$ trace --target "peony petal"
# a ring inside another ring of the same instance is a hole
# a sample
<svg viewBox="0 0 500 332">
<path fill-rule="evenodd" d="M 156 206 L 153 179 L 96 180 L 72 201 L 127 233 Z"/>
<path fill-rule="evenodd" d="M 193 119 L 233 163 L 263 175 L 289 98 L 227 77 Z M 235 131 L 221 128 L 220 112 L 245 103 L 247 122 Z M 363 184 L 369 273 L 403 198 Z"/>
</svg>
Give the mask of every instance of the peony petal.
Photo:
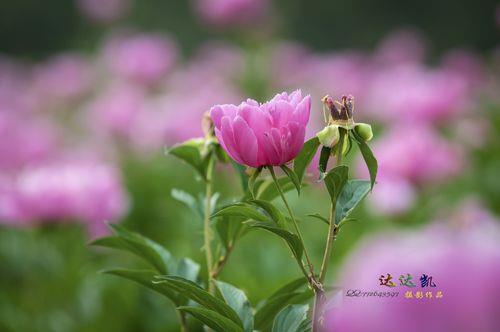
<svg viewBox="0 0 500 332">
<path fill-rule="evenodd" d="M 257 139 L 254 133 L 245 120 L 240 116 L 236 116 L 236 117 L 233 123 L 234 132 L 234 136 L 236 144 L 237 149 L 241 157 L 245 164 L 252 167 L 256 167 L 260 166 L 258 163 L 258 146 Z"/>
<path fill-rule="evenodd" d="M 266 165 L 280 165 L 280 154 L 276 145 L 274 141 L 271 136 L 271 132 L 270 134 L 269 132 L 264 134 L 264 143 L 262 146 L 264 153 L 265 153 Z"/>
<path fill-rule="evenodd" d="M 296 157 L 300 151 L 304 143 L 305 135 L 305 127 L 296 122 L 292 122 L 288 124 L 289 134 L 290 132 L 289 140 L 287 143 L 286 162 L 290 161 Z"/>
<path fill-rule="evenodd" d="M 290 104 L 294 107 L 298 107 L 296 106 L 301 102 L 302 98 L 302 93 L 300 89 L 298 89 L 296 90 L 290 94 L 289 99 Z"/>
<path fill-rule="evenodd" d="M 286 126 L 287 124 L 292 118 L 294 114 L 294 108 L 287 102 L 283 101 L 279 101 L 274 105 L 276 106 L 272 109 L 271 114 L 273 118 L 273 127 L 277 127 L 277 128 Z"/>
<path fill-rule="evenodd" d="M 297 105 L 294 116 L 297 121 L 303 126 L 306 126 L 309 120 L 310 116 L 311 103 L 311 99 L 310 95 L 308 95 Z"/>
<path fill-rule="evenodd" d="M 212 107 L 210 111 L 210 116 L 216 128 L 221 128 L 221 120 L 224 115 L 224 112 L 220 105 L 216 105 Z"/>
<path fill-rule="evenodd" d="M 281 165 L 284 164 L 285 156 L 285 148 L 286 150 L 285 142 L 283 138 L 283 136 L 279 129 L 275 128 L 272 128 L 271 133 L 271 137 L 273 141 L 277 151 L 277 154 L 279 161 L 277 165 Z"/>
<path fill-rule="evenodd" d="M 236 147 L 233 128 L 230 118 L 227 116 L 223 116 L 221 123 L 221 137 L 217 136 L 219 140 L 224 142 L 224 146 L 226 147 L 226 152 L 236 161 L 241 164 L 245 164 L 238 151 Z"/>
</svg>

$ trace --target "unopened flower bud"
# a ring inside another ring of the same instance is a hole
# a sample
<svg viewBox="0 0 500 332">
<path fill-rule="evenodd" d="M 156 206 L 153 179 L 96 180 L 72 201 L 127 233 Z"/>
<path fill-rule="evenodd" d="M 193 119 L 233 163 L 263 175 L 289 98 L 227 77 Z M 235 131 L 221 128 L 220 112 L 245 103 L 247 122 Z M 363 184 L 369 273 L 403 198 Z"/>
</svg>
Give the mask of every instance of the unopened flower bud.
<svg viewBox="0 0 500 332">
<path fill-rule="evenodd" d="M 354 129 L 356 133 L 357 134 L 365 141 L 370 141 L 373 137 L 373 132 L 371 126 L 371 125 L 364 123 L 357 123 Z"/>
<path fill-rule="evenodd" d="M 339 129 L 338 125 L 329 125 L 319 132 L 316 135 L 322 145 L 327 147 L 331 147 L 335 146 L 338 142 L 340 137 Z"/>
<path fill-rule="evenodd" d="M 350 126 L 354 124 L 353 120 L 354 100 L 352 96 L 342 96 L 341 101 L 334 101 L 331 97 L 327 95 L 322 99 L 324 106 L 330 113 L 331 118 L 334 123 L 343 126 Z"/>
</svg>

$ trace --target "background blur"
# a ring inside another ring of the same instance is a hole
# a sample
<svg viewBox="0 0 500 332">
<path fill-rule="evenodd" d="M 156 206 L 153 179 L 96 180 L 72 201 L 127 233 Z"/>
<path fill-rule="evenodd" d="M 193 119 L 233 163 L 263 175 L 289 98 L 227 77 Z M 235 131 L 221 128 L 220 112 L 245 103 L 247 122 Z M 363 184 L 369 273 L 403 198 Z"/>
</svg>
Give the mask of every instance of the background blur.
<svg viewBox="0 0 500 332">
<path fill-rule="evenodd" d="M 458 267 L 454 264 L 464 257 L 444 254 L 445 248 L 464 246 L 464 252 L 475 252 L 477 284 L 487 282 L 480 273 L 487 275 L 492 286 L 500 280 L 498 237 L 500 203 L 500 92 L 500 9 L 495 1 L 418 1 L 194 0 L 19 0 L 0 3 L 0 331 L 177 331 L 174 307 L 163 298 L 128 281 L 98 274 L 99 269 L 115 266 L 141 267 L 142 262 L 121 254 L 87 247 L 88 240 L 106 233 L 105 220 L 119 222 L 162 243 L 178 257 L 189 256 L 202 263 L 200 220 L 169 195 L 174 187 L 196 194 L 203 188 L 189 168 L 163 153 L 166 146 L 201 135 L 200 118 L 215 103 L 238 103 L 248 97 L 263 101 L 281 91 L 300 89 L 314 98 L 309 137 L 322 127 L 321 96 L 351 94 L 356 98 L 356 120 L 373 123 L 376 135 L 372 145 L 380 164 L 378 184 L 367 203 L 356 213 L 357 221 L 344 228 L 335 245 L 331 282 L 346 288 L 360 275 L 369 275 L 376 289 L 380 273 L 401 273 L 396 262 L 372 263 L 389 252 L 401 252 L 418 244 L 405 258 L 406 262 L 430 260 L 425 270 L 440 269 L 442 278 L 452 278 Z M 284 283 L 300 275 L 282 242 L 263 232 L 252 232 L 242 239 L 221 278 L 246 290 L 253 305 Z M 315 258 L 319 261 L 326 228 L 305 214 L 328 210 L 328 199 L 322 187 L 312 184 L 299 199 L 291 191 L 290 195 Z M 468 298 L 479 331 L 491 331 L 500 324 L 493 314 L 500 306 L 489 299 L 500 292 L 496 286 Z M 228 170 L 217 178 L 216 189 L 226 199 L 240 195 L 236 174 Z M 350 161 L 357 176 L 368 176 L 356 156 Z M 456 318 L 444 315 L 444 329 L 455 330 Z M 398 326 L 377 325 L 382 331 L 407 325 L 404 316 Z M 381 254 L 369 259 L 367 251 Z M 357 326 L 360 332 L 371 328 Z"/>
</svg>

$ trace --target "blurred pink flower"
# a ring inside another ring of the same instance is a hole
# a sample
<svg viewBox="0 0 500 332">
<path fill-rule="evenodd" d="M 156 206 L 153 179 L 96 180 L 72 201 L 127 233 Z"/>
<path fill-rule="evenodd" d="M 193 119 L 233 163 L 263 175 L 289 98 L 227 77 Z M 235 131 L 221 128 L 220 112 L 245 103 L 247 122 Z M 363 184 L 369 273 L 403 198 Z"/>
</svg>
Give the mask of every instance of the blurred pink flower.
<svg viewBox="0 0 500 332">
<path fill-rule="evenodd" d="M 278 94 L 270 101 L 260 105 L 254 100 L 249 99 L 238 106 L 226 104 L 212 107 L 210 114 L 215 126 L 215 133 L 221 145 L 231 157 L 239 163 L 253 167 L 267 166 L 271 165 L 275 166 L 282 165 L 293 159 L 299 152 L 304 142 L 306 126 L 309 120 L 311 101 L 310 96 L 302 97 L 301 91 L 297 90 L 291 94 L 284 93 Z"/>
<path fill-rule="evenodd" d="M 92 76 L 92 68 L 89 62 L 82 56 L 74 54 L 65 54 L 63 55 L 58 55 L 35 67 L 33 73 L 33 87 L 35 91 L 39 96 L 41 103 L 46 103 L 48 99 L 55 102 L 64 101 L 80 96 L 90 88 Z"/>
<path fill-rule="evenodd" d="M 106 65 L 114 74 L 141 84 L 148 84 L 155 83 L 166 75 L 173 67 L 177 58 L 177 48 L 173 40 L 167 37 L 157 34 L 144 34 L 136 34 L 115 36 L 106 41 L 104 48 L 104 60 Z"/>
<path fill-rule="evenodd" d="M 193 0 L 198 13 L 203 20 L 208 23 L 215 26 L 235 26 L 256 25 L 261 19 L 269 5 L 269 0 Z"/>
<path fill-rule="evenodd" d="M 161 130 L 163 139 L 162 144 L 169 143 L 169 144 L 178 143 L 194 137 L 201 137 L 203 133 L 201 126 L 201 121 L 204 113 L 208 111 L 215 104 L 222 101 L 228 103 L 235 102 L 240 99 L 240 94 L 232 86 L 225 82 L 214 79 L 210 84 L 195 86 L 191 85 L 191 88 L 186 87 L 179 89 L 176 88 L 169 92 L 151 101 L 148 106 L 151 115 L 145 124 L 150 123 L 149 127 L 161 124 Z M 147 138 L 147 134 L 141 138 Z M 185 98 L 188 94 L 189 98 Z"/>
<path fill-rule="evenodd" d="M 10 172 L 31 164 L 40 162 L 45 160 L 57 150 L 58 146 L 58 135 L 57 130 L 54 125 L 45 120 L 39 119 L 33 116 L 28 115 L 24 115 L 13 110 L 0 110 L 0 135 L 3 139 L 0 140 L 0 172 Z"/>
<path fill-rule="evenodd" d="M 443 180 L 458 174 L 464 165 L 461 152 L 458 148 L 439 136 L 431 129 L 426 127 L 413 125 L 395 127 L 373 144 L 374 153 L 377 157 L 379 165 L 379 173 L 380 179 L 386 177 L 390 179 L 395 177 L 404 179 L 414 184 L 428 183 Z"/>
<path fill-rule="evenodd" d="M 471 94 L 470 85 L 465 77 L 457 72 L 448 70 L 430 70 L 421 66 L 405 64 L 386 69 L 374 70 L 368 89 L 364 107 L 375 119 L 390 123 L 395 122 L 412 122 L 429 123 L 442 122 L 452 119 L 466 110 L 471 102 Z"/>
<path fill-rule="evenodd" d="M 139 133 L 135 132 L 134 124 L 139 114 L 143 111 L 146 100 L 145 92 L 140 87 L 123 84 L 118 84 L 110 87 L 87 107 L 87 114 L 90 122 L 90 126 L 98 132 L 106 136 L 115 135 L 124 138 L 129 138 Z"/>
<path fill-rule="evenodd" d="M 500 248 L 497 243 L 500 233 L 497 223 L 462 231 L 434 225 L 421 231 L 385 233 L 365 240 L 349 257 L 340 277 L 343 295 L 339 308 L 333 309 L 327 314 L 328 330 L 337 331 L 427 331 L 431 332 L 450 331 L 500 331 L 500 299 L 498 295 L 500 291 Z M 365 292 L 399 292 L 398 296 L 393 298 L 381 297 L 367 297 L 345 296 L 350 289 Z M 391 273 L 397 286 L 392 289 L 379 284 L 379 276 Z M 399 275 L 411 274 L 416 287 L 400 286 Z M 420 277 L 424 274 L 430 275 L 436 287 L 421 288 Z M 417 291 L 421 291 L 423 296 L 420 300 L 414 296 Z M 413 293 L 413 298 L 405 298 L 408 291 Z M 425 297 L 428 291 L 432 291 L 432 298 Z M 442 292 L 442 298 L 436 298 L 438 290 Z"/>
<path fill-rule="evenodd" d="M 377 214 L 384 215 L 397 215 L 408 211 L 413 205 L 416 198 L 416 194 L 415 189 L 411 183 L 406 180 L 401 178 L 379 177 L 377 180 L 376 188 L 369 197 L 368 203 L 372 211 Z"/>
<path fill-rule="evenodd" d="M 394 128 L 373 143 L 373 149 L 379 165 L 377 179 L 377 185 L 369 199 L 369 204 L 373 207 L 373 211 L 380 214 L 397 214 L 405 212 L 413 205 L 418 187 L 425 185 L 434 184 L 448 179 L 459 174 L 464 166 L 463 153 L 459 148 L 442 138 L 430 128 L 416 125 L 412 126 L 407 125 Z M 363 161 L 358 157 L 357 170 L 361 177 L 368 177 L 368 172 Z"/>
<path fill-rule="evenodd" d="M 122 17 L 127 14 L 131 6 L 131 0 L 77 0 L 78 7 L 82 13 L 84 15 L 92 20 L 99 22 L 109 22 L 114 21 Z"/>
<path fill-rule="evenodd" d="M 93 162 L 65 162 L 53 163 L 24 169 L 14 176 L 10 182 L 2 181 L 3 186 L 0 190 L 0 220 L 5 220 L 9 224 L 31 224 L 37 222 L 71 221 L 69 220 L 84 222 L 92 236 L 102 235 L 106 228 L 104 222 L 116 220 L 124 215 L 127 209 L 127 197 L 121 184 L 118 171 L 109 165 Z"/>
<path fill-rule="evenodd" d="M 421 63 L 425 60 L 426 54 L 426 44 L 424 39 L 418 32 L 411 30 L 399 30 L 390 34 L 381 41 L 372 59 L 378 66 L 394 67 L 396 65 L 407 63 Z"/>
</svg>

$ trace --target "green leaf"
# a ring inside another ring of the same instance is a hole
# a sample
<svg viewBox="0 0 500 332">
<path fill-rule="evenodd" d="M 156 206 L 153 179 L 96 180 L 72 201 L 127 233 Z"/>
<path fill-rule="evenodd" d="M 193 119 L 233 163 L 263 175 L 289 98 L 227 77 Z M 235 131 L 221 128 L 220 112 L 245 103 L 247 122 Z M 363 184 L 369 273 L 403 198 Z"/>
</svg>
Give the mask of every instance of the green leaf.
<svg viewBox="0 0 500 332">
<path fill-rule="evenodd" d="M 286 220 L 285 216 L 281 213 L 279 209 L 277 208 L 271 203 L 267 201 L 255 199 L 254 200 L 250 200 L 250 203 L 254 204 L 258 206 L 264 210 L 276 224 L 277 225 L 281 228 L 285 228 L 286 226 Z"/>
<path fill-rule="evenodd" d="M 312 326 L 312 321 L 308 318 L 307 318 L 303 320 L 299 326 L 296 332 L 311 332 Z"/>
<path fill-rule="evenodd" d="M 364 198 L 369 192 L 371 188 L 370 181 L 362 180 L 349 180 L 345 185 L 340 195 L 337 200 L 336 206 L 335 223 L 338 224 L 349 216 L 354 209 Z"/>
<path fill-rule="evenodd" d="M 176 145 L 169 149 L 167 153 L 177 157 L 185 162 L 191 166 L 200 174 L 202 178 L 206 180 L 207 172 L 208 165 L 210 160 L 210 154 L 203 156 L 202 153 L 205 144 L 203 139 L 192 139 L 185 142 Z"/>
<path fill-rule="evenodd" d="M 181 312 L 185 312 L 191 315 L 200 321 L 207 326 L 214 330 L 218 332 L 243 332 L 242 328 L 229 319 L 218 313 L 212 310 L 204 308 L 196 307 L 184 306 L 176 308 Z"/>
<path fill-rule="evenodd" d="M 195 283 L 186 279 L 176 276 L 157 276 L 153 282 L 156 284 L 164 284 L 170 287 L 174 290 L 205 307 L 218 313 L 228 318 L 239 326 L 243 326 L 239 317 L 233 309 L 223 301 L 215 297 L 199 286 Z"/>
<path fill-rule="evenodd" d="M 230 216 L 226 215 L 216 219 L 215 226 L 216 230 L 219 237 L 226 250 L 234 245 L 235 242 L 242 236 L 243 232 L 243 228 L 246 227 L 242 222 L 248 219 L 236 216 Z"/>
<path fill-rule="evenodd" d="M 177 305 L 181 304 L 180 303 L 180 299 L 176 292 L 170 288 L 160 284 L 153 284 L 153 280 L 157 273 L 153 271 L 147 270 L 116 269 L 103 270 L 102 273 L 114 275 L 122 277 L 136 282 L 165 296 Z"/>
<path fill-rule="evenodd" d="M 265 304 L 255 313 L 254 320 L 255 330 L 264 330 L 271 325 L 272 322 L 277 313 L 279 312 L 293 300 L 302 294 L 295 292 L 293 293 L 286 293 L 279 295 L 273 297 L 267 300 Z"/>
<path fill-rule="evenodd" d="M 92 242 L 91 245 L 94 245 L 124 250 L 132 253 L 146 260 L 162 274 L 175 273 L 177 263 L 168 250 L 159 244 L 137 233 L 129 231 L 125 228 L 116 224 L 110 224 L 110 226 L 118 236 L 105 237 Z"/>
<path fill-rule="evenodd" d="M 306 305 L 289 305 L 279 312 L 275 318 L 273 324 L 272 332 L 299 332 L 301 327 L 302 322 L 307 319 L 307 312 L 310 306 Z"/>
<path fill-rule="evenodd" d="M 347 181 L 348 177 L 348 166 L 340 165 L 330 170 L 324 178 L 324 182 L 326 186 L 330 196 L 332 202 L 335 203 L 342 189 Z"/>
<path fill-rule="evenodd" d="M 328 161 L 330 157 L 332 149 L 328 147 L 323 146 L 321 150 L 320 157 L 319 161 L 318 168 L 320 172 L 320 179 L 322 179 L 324 172 L 325 174 L 327 169 L 328 163 Z"/>
<path fill-rule="evenodd" d="M 199 274 L 200 269 L 200 265 L 192 260 L 192 259 L 186 257 L 181 259 L 180 259 L 177 266 L 177 270 L 175 274 L 176 275 L 188 280 L 195 282 L 196 282 Z"/>
<path fill-rule="evenodd" d="M 375 183 L 378 169 L 378 163 L 373 153 L 368 145 L 355 131 L 351 131 L 352 134 L 358 146 L 369 171 L 370 176 L 371 188 L 372 190 Z"/>
<path fill-rule="evenodd" d="M 318 213 L 314 213 L 316 214 L 308 214 L 307 216 L 318 219 L 319 220 L 327 224 L 328 225 L 330 224 L 329 220 L 326 218 L 322 216 Z"/>
<path fill-rule="evenodd" d="M 290 179 L 294 185 L 299 195 L 300 195 L 301 185 L 301 183 L 298 177 L 293 170 L 288 167 L 285 165 L 281 165 L 281 168 Z"/>
<path fill-rule="evenodd" d="M 286 230 L 277 227 L 269 223 L 251 221 L 246 223 L 249 227 L 254 228 L 260 228 L 268 231 L 275 234 L 284 239 L 287 244 L 291 250 L 298 263 L 302 265 L 301 259 L 303 251 L 303 246 L 298 236 Z"/>
<path fill-rule="evenodd" d="M 304 176 L 306 172 L 307 168 L 312 161 L 320 144 L 319 139 L 315 136 L 304 143 L 304 145 L 301 150 L 299 154 L 294 161 L 294 170 L 300 183 L 302 183 Z"/>
<path fill-rule="evenodd" d="M 227 283 L 220 281 L 215 281 L 216 284 L 222 296 L 227 304 L 236 312 L 243 323 L 243 327 L 245 332 L 253 332 L 253 314 L 251 305 L 243 291 Z"/>
<path fill-rule="evenodd" d="M 210 217 L 213 218 L 224 216 L 228 216 L 243 217 L 249 219 L 260 221 L 268 221 L 269 218 L 261 212 L 259 210 L 257 207 L 247 204 L 238 202 L 224 207 L 219 210 Z"/>
<path fill-rule="evenodd" d="M 268 299 L 268 301 L 273 299 L 284 294 L 289 294 L 306 285 L 308 281 L 305 277 L 302 277 L 295 279 L 281 287 L 271 295 Z"/>
<path fill-rule="evenodd" d="M 171 196 L 178 201 L 184 204 L 185 205 L 201 218 L 203 218 L 203 214 L 204 214 L 203 210 L 199 203 L 199 202 L 195 197 L 188 193 L 182 190 L 174 188 L 171 192 Z"/>
</svg>

